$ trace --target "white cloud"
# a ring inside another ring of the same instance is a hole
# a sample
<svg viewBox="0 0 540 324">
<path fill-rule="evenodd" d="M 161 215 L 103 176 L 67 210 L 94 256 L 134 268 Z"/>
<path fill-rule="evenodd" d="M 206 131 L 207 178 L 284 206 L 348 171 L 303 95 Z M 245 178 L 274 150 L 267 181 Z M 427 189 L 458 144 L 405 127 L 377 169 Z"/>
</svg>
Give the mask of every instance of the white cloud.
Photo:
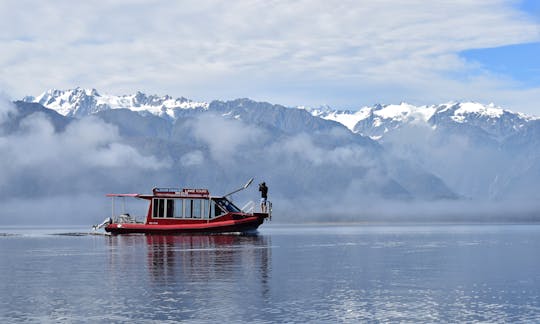
<svg viewBox="0 0 540 324">
<path fill-rule="evenodd" d="M 38 112 L 25 118 L 21 123 L 21 132 L 15 136 L 11 135 L 6 137 L 6 140 L 0 150 L 8 152 L 17 167 L 41 168 L 47 166 L 60 166 L 62 171 L 70 170 L 74 168 L 83 172 L 86 168 L 93 167 L 101 168 L 120 167 L 151 169 L 159 169 L 165 165 L 152 157 L 141 156 L 136 150 L 129 146 L 121 143 L 117 128 L 96 118 L 87 118 L 75 121 L 68 125 L 64 133 L 56 133 L 50 121 L 43 115 Z"/>
<path fill-rule="evenodd" d="M 175 2 L 163 1 L 127 1 L 80 3 L 65 1 L 46 3 L 18 1 L 3 1 L 0 5 L 0 54 L 1 84 L 11 92 L 20 96 L 39 93 L 50 87 L 67 88 L 78 85 L 97 88 L 105 92 L 118 93 L 132 92 L 136 89 L 206 99 L 241 97 L 247 96 L 287 104 L 311 104 L 324 103 L 357 106 L 374 102 L 419 101 L 430 103 L 458 98 L 488 99 L 522 106 L 522 101 L 512 101 L 511 96 L 522 98 L 538 98 L 538 91 L 515 88 L 507 95 L 499 90 L 512 87 L 507 80 L 496 77 L 494 84 L 469 78 L 472 67 L 457 56 L 461 50 L 492 47 L 540 40 L 540 35 L 537 21 L 518 12 L 513 1 L 378 1 L 365 2 L 351 1 L 330 2 L 326 1 L 248 1 L 220 2 L 207 0 Z"/>
<path fill-rule="evenodd" d="M 142 172 L 163 169 L 167 167 L 167 163 L 152 156 L 145 156 L 129 145 L 123 144 L 118 132 L 117 128 L 95 118 L 88 118 L 71 122 L 63 132 L 56 132 L 52 124 L 43 113 L 34 113 L 22 119 L 19 130 L 14 133 L 0 133 L 0 170 L 0 190 L 6 194 L 21 194 L 21 190 L 27 185 L 29 191 L 28 196 L 40 189 L 43 195 L 83 190 L 85 193 L 101 187 L 112 186 L 119 181 L 127 179 L 133 179 Z"/>
<path fill-rule="evenodd" d="M 183 166 L 194 166 L 202 164 L 204 161 L 204 155 L 201 151 L 197 150 L 193 151 L 192 151 L 185 154 L 181 157 L 180 162 Z"/>
<path fill-rule="evenodd" d="M 225 119 L 219 116 L 205 114 L 196 118 L 191 125 L 195 137 L 207 145 L 212 156 L 217 162 L 227 162 L 238 156 L 243 151 L 239 149 L 243 146 L 249 145 L 254 149 L 264 135 L 264 132 L 254 126 L 246 124 L 238 120 L 231 120 Z"/>
<path fill-rule="evenodd" d="M 0 96 L 0 125 L 6 121 L 7 121 L 9 116 L 17 113 L 17 112 L 12 103 L 1 95 Z"/>
<path fill-rule="evenodd" d="M 350 145 L 348 146 L 338 146 L 330 148 L 325 148 L 317 145 L 308 134 L 300 134 L 295 136 L 285 138 L 281 141 L 274 143 L 269 149 L 270 155 L 280 157 L 281 160 L 286 161 L 296 158 L 309 163 L 315 166 L 320 166 L 324 165 L 337 168 L 350 167 L 376 168 L 375 163 L 363 147 Z"/>
</svg>

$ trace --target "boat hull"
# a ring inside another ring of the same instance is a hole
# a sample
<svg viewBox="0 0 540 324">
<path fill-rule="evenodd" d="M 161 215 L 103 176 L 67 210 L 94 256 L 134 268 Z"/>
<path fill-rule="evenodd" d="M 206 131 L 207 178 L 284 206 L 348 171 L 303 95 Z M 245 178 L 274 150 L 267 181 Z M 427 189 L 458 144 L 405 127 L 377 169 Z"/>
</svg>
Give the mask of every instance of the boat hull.
<svg viewBox="0 0 540 324">
<path fill-rule="evenodd" d="M 115 223 L 110 224 L 104 229 L 108 232 L 114 234 L 129 234 L 133 233 L 154 234 L 178 234 L 201 233 L 211 233 L 250 232 L 256 231 L 259 226 L 264 222 L 265 216 L 253 216 L 237 220 L 226 220 L 217 222 L 199 223 L 191 224 L 187 223 L 181 224 L 148 224 L 126 223 L 119 224 Z"/>
</svg>

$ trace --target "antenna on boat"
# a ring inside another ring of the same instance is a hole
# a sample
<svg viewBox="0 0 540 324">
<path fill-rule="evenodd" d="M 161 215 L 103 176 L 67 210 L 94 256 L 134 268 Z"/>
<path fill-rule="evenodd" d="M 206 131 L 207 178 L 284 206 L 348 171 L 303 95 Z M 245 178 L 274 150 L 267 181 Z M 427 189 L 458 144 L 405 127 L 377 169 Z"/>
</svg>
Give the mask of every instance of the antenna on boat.
<svg viewBox="0 0 540 324">
<path fill-rule="evenodd" d="M 251 178 L 244 186 L 229 193 L 223 196 L 226 197 L 227 197 L 242 190 L 247 189 L 253 181 L 254 179 L 255 178 Z"/>
</svg>

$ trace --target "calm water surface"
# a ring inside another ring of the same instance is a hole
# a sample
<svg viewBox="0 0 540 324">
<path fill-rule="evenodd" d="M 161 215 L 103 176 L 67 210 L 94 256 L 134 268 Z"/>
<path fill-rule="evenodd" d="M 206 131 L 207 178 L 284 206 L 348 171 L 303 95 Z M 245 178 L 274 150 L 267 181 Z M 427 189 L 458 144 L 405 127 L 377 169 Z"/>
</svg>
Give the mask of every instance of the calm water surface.
<svg viewBox="0 0 540 324">
<path fill-rule="evenodd" d="M 540 322 L 540 225 L 334 226 L 281 226 L 264 224 L 257 236 L 214 235 L 210 236 L 125 236 L 81 235 L 88 230 L 74 229 L 31 229 L 0 228 L 0 322 L 174 322 L 179 321 L 204 322 L 465 322 Z"/>
</svg>

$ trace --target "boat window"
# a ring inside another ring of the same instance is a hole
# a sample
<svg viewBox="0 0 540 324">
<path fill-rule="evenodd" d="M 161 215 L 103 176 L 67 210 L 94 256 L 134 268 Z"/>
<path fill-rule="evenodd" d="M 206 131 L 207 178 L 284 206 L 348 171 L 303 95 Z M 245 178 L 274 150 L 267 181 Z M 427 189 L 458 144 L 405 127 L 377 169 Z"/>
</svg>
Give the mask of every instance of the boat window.
<svg viewBox="0 0 540 324">
<path fill-rule="evenodd" d="M 188 199 L 187 199 L 185 200 L 184 201 L 184 218 L 191 218 L 192 212 L 192 200 Z"/>
<path fill-rule="evenodd" d="M 209 201 L 208 199 L 204 199 L 203 201 L 202 199 L 202 214 L 204 219 L 208 219 L 209 217 Z"/>
<path fill-rule="evenodd" d="M 190 218 L 207 219 L 211 217 L 217 216 L 223 213 L 219 207 L 215 209 L 214 202 L 212 202 L 212 210 L 210 210 L 210 201 L 207 199 L 173 199 L 153 198 L 153 218 Z"/>
<path fill-rule="evenodd" d="M 169 218 L 173 218 L 174 216 L 174 200 L 172 199 L 167 199 L 166 217 Z"/>
<path fill-rule="evenodd" d="M 172 199 L 162 199 L 154 198 L 153 201 L 153 218 L 171 218 L 176 217 L 175 214 L 175 201 Z M 179 212 L 181 213 L 181 208 Z"/>
<path fill-rule="evenodd" d="M 164 216 L 164 210 L 165 208 L 164 199 L 154 199 L 153 202 L 153 217 L 156 218 L 163 218 Z"/>
<path fill-rule="evenodd" d="M 183 218 L 183 199 L 175 199 L 174 202 L 175 203 L 174 216 L 176 218 Z"/>
<path fill-rule="evenodd" d="M 193 218 L 201 218 L 202 212 L 202 200 L 198 199 L 194 199 L 193 201 L 192 199 L 192 214 Z"/>
<path fill-rule="evenodd" d="M 226 198 L 214 198 L 215 202 L 224 210 L 230 212 L 241 212 L 241 210 Z"/>
<path fill-rule="evenodd" d="M 220 208 L 218 204 L 214 201 L 212 201 L 211 206 L 211 218 L 217 217 L 226 213 L 226 212 L 224 209 Z"/>
</svg>

